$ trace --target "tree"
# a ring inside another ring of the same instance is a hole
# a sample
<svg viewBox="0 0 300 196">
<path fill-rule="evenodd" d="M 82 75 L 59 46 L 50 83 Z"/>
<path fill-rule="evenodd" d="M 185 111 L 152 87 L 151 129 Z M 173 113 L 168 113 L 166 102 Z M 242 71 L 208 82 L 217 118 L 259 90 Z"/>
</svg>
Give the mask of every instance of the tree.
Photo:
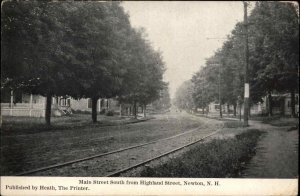
<svg viewBox="0 0 300 196">
<path fill-rule="evenodd" d="M 90 98 L 92 102 L 92 121 L 97 123 L 97 102 L 99 98 L 110 98 L 118 95 L 121 87 L 122 81 L 126 68 L 123 62 L 122 56 L 123 58 L 126 48 L 127 38 L 130 32 L 131 28 L 128 17 L 125 13 L 119 2 L 108 2 L 104 3 L 96 2 L 75 2 L 76 7 L 73 10 L 68 21 L 68 23 L 70 30 L 68 34 L 67 41 L 73 44 L 74 50 L 73 50 L 75 58 L 71 64 L 78 68 L 76 73 L 78 84 L 77 89 L 80 89 L 69 95 L 73 97 L 83 97 Z"/>
<path fill-rule="evenodd" d="M 176 91 L 175 96 L 175 105 L 180 109 L 190 111 L 194 109 L 195 109 L 195 104 L 193 98 L 193 94 L 194 88 L 193 84 L 191 80 L 187 80 L 189 81 L 185 81 Z"/>
<path fill-rule="evenodd" d="M 292 115 L 295 116 L 295 96 L 294 98 L 295 91 L 299 91 L 298 89 L 299 46 L 299 17 L 296 10 L 297 10 L 294 5 L 290 3 L 274 2 L 257 2 L 255 7 L 249 19 L 253 25 L 250 29 L 253 39 L 254 45 L 252 53 L 252 59 L 250 59 L 250 63 L 253 68 L 252 71 L 252 76 L 256 89 L 264 89 L 268 95 L 269 99 L 269 114 L 272 115 L 272 104 L 271 95 L 272 91 L 279 92 L 290 92 L 292 99 Z"/>
<path fill-rule="evenodd" d="M 211 80 L 209 82 L 208 76 L 210 76 L 211 71 L 211 67 L 207 66 L 205 66 L 193 76 L 192 80 L 194 88 L 193 94 L 193 98 L 194 102 L 197 107 L 202 108 L 202 112 L 204 115 L 204 110 L 209 104 L 210 103 L 215 100 L 216 92 L 215 85 L 212 85 L 215 83 L 211 83 Z M 213 77 L 209 78 L 212 79 L 215 77 Z"/>
<path fill-rule="evenodd" d="M 6 87 L 15 88 L 19 88 L 26 92 L 46 96 L 46 123 L 50 125 L 51 105 L 52 96 L 71 96 L 75 98 L 80 98 L 84 97 L 92 99 L 92 118 L 95 123 L 97 119 L 96 106 L 99 97 L 104 97 L 109 98 L 118 95 L 121 87 L 122 79 L 127 70 L 124 56 L 126 55 L 128 37 L 132 29 L 129 22 L 128 16 L 118 2 L 29 2 L 7 2 L 3 5 L 2 22 L 2 56 L 4 57 L 1 62 L 4 73 L 2 73 L 1 81 Z"/>
<path fill-rule="evenodd" d="M 252 12 L 249 17 L 249 50 L 250 54 L 249 63 L 251 95 L 251 102 L 254 103 L 262 102 L 262 97 L 268 96 L 269 114 L 272 115 L 272 92 L 290 92 L 292 99 L 292 115 L 295 115 L 295 92 L 299 92 L 298 86 L 299 78 L 298 74 L 299 70 L 299 17 L 297 13 L 298 8 L 291 3 L 273 2 L 257 2 Z M 238 98 L 243 96 L 243 77 L 244 73 L 243 68 L 244 59 L 243 55 L 243 23 L 237 23 L 228 39 L 218 51 L 213 56 L 209 58 L 204 67 L 198 72 L 194 76 L 192 80 L 195 86 L 194 97 L 195 103 L 200 107 L 204 107 L 208 104 L 205 100 L 213 101 L 218 99 L 218 93 L 221 95 L 220 105 L 225 103 L 234 105 L 234 115 L 236 112 L 236 105 Z M 216 82 L 219 77 L 220 85 Z M 217 76 L 220 71 L 221 77 Z M 212 97 L 207 100 L 206 97 Z M 219 92 L 216 89 L 220 88 Z M 219 72 L 217 64 L 219 65 Z"/>
<path fill-rule="evenodd" d="M 137 118 L 137 105 L 140 104 L 143 108 L 145 113 L 146 105 L 154 101 L 159 98 L 159 92 L 163 89 L 164 83 L 162 80 L 162 78 L 164 71 L 164 63 L 161 56 L 160 52 L 157 52 L 152 49 L 151 45 L 147 42 L 145 33 L 143 29 L 133 30 L 129 39 L 126 65 L 127 63 L 127 71 L 124 77 L 122 88 L 122 90 L 118 99 L 122 103 L 131 103 L 133 106 L 133 113 L 135 118 Z"/>
<path fill-rule="evenodd" d="M 2 69 L 1 81 L 3 85 L 2 88 L 20 89 L 24 92 L 42 95 L 46 97 L 46 108 L 45 115 L 46 123 L 50 126 L 51 106 L 52 96 L 57 95 L 62 95 L 65 90 L 70 89 L 68 85 L 72 83 L 66 81 L 75 79 L 72 74 L 72 69 L 66 65 L 66 62 L 60 63 L 66 53 L 62 49 L 62 45 L 66 29 L 64 16 L 68 10 L 68 4 L 61 5 L 49 2 L 4 2 L 1 20 L 2 30 L 2 59 L 1 63 Z"/>
<path fill-rule="evenodd" d="M 154 109 L 159 110 L 166 110 L 170 108 L 171 106 L 171 100 L 170 98 L 168 85 L 167 83 L 160 92 L 159 95 L 160 93 L 159 99 L 153 102 L 153 105 Z"/>
</svg>

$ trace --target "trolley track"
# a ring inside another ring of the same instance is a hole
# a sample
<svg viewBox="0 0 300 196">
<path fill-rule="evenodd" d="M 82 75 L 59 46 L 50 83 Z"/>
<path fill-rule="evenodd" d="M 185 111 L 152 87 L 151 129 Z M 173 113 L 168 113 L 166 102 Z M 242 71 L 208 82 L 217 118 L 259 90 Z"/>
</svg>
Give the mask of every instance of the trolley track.
<svg viewBox="0 0 300 196">
<path fill-rule="evenodd" d="M 220 131 L 218 130 L 214 132 L 193 142 L 191 142 L 185 145 L 174 149 L 162 154 L 157 156 L 150 159 L 148 159 L 132 166 L 122 169 L 118 171 L 113 172 L 106 175 L 105 177 L 112 177 L 119 176 L 119 175 L 128 171 L 144 165 L 158 159 L 169 155 L 185 148 L 195 144 L 199 142 L 204 140 L 205 139 L 214 135 Z"/>
<path fill-rule="evenodd" d="M 140 150 L 146 153 L 152 152 L 151 148 L 156 148 L 152 146 L 155 146 L 158 142 L 161 146 L 161 143 L 169 143 L 169 146 L 173 145 L 174 141 L 180 137 L 186 137 L 189 135 L 193 134 L 198 131 L 203 127 L 199 125 L 199 127 L 165 138 L 137 145 L 127 147 L 112 151 L 91 156 L 83 158 L 52 165 L 31 170 L 23 172 L 16 174 L 16 176 L 37 175 L 53 175 L 52 172 L 57 173 L 57 170 L 61 170 L 61 168 L 67 168 L 71 167 L 71 169 L 76 175 L 76 167 L 81 167 L 85 168 L 90 166 L 81 166 L 87 164 L 93 164 L 106 162 L 109 164 L 111 157 L 115 157 L 122 156 L 124 155 L 119 155 L 127 151 L 129 155 L 131 155 L 131 151 L 135 151 Z M 190 145 L 192 145 L 188 144 L 180 148 L 176 147 L 176 148 L 173 147 L 168 153 L 164 153 L 160 156 L 166 156 L 166 155 L 179 150 Z M 108 172 L 117 171 L 121 170 L 119 168 L 111 170 L 109 169 L 103 173 L 99 176 L 106 176 Z M 191 135 L 187 141 L 193 141 L 196 139 Z M 135 165 L 142 165 L 139 163 L 134 163 L 134 167 L 138 167 Z M 121 168 L 127 168 L 132 167 L 127 165 Z M 158 158 L 154 152 L 155 156 L 154 160 Z M 148 162 L 149 162 L 151 158 L 147 158 Z M 199 139 L 203 141 L 203 138 Z M 144 160 L 139 162 L 145 162 Z M 94 163 L 88 163 L 92 161 Z M 75 171 L 74 169 L 75 166 Z"/>
<path fill-rule="evenodd" d="M 110 155 L 114 155 L 122 152 L 127 151 L 134 149 L 145 147 L 155 143 L 162 142 L 190 134 L 202 128 L 202 126 L 200 126 L 198 127 L 185 132 L 174 135 L 166 138 L 160 139 L 153 141 L 148 142 L 137 145 L 131 146 L 124 148 L 119 149 L 104 153 L 98 154 L 91 156 L 74 160 L 56 164 L 27 171 L 15 174 L 17 176 L 21 176 L 30 175 L 59 168 L 66 167 L 74 164 L 83 162 L 98 158 L 102 158 L 106 157 Z"/>
</svg>

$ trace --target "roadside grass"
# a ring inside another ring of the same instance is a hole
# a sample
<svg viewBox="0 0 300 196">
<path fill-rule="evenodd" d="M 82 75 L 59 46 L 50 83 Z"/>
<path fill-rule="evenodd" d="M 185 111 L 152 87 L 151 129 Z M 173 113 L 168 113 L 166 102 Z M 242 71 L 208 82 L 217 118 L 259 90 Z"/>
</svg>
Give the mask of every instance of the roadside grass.
<svg viewBox="0 0 300 196">
<path fill-rule="evenodd" d="M 299 118 L 295 118 L 284 116 L 277 115 L 271 116 L 264 116 L 258 115 L 254 115 L 250 117 L 250 120 L 255 120 L 260 121 L 263 123 L 269 124 L 273 126 L 283 127 L 284 126 L 291 126 L 294 128 L 292 129 L 297 129 L 299 126 Z M 229 120 L 224 122 L 225 126 L 226 126 L 229 128 L 231 128 L 242 127 L 243 123 L 242 121 L 238 121 L 234 122 Z M 237 123 L 238 122 L 240 123 Z"/>
<path fill-rule="evenodd" d="M 92 123 L 90 114 L 73 114 L 68 116 L 54 117 L 51 118 L 51 125 L 49 126 L 45 124 L 44 118 L 28 117 L 13 117 L 7 116 L 3 117 L 1 128 L 1 134 L 4 135 L 18 133 L 34 133 L 43 131 L 50 131 L 71 129 L 84 128 L 90 127 L 90 128 L 119 125 L 140 122 L 151 118 L 142 119 L 144 120 L 139 120 L 127 117 L 111 116 L 102 115 L 98 115 L 98 123 Z"/>
<path fill-rule="evenodd" d="M 223 140 L 213 140 L 208 143 L 203 143 L 187 152 L 179 157 L 173 158 L 169 161 L 153 168 L 147 167 L 140 172 L 141 177 L 182 177 L 205 178 L 212 178 L 240 177 L 246 163 L 249 162 L 255 153 L 255 147 L 259 139 L 263 132 L 255 129 L 251 129 L 238 135 L 234 138 Z"/>
<path fill-rule="evenodd" d="M 248 118 L 251 120 L 260 121 L 263 123 L 269 124 L 273 126 L 283 127 L 284 126 L 292 126 L 292 129 L 298 129 L 299 127 L 299 118 L 294 118 L 286 116 L 277 115 L 269 116 L 256 115 L 252 115 Z M 243 125 L 242 121 L 237 121 L 233 119 L 237 119 L 240 117 L 236 116 L 237 117 L 231 116 L 229 117 L 225 116 L 223 116 L 227 118 L 221 118 L 218 116 L 207 116 L 199 114 L 196 115 L 212 119 L 223 121 L 226 127 L 230 128 L 243 127 L 242 125 Z M 232 118 L 232 120 L 230 119 L 228 118 Z M 242 118 L 243 120 L 243 115 Z M 240 123 L 235 123 L 238 122 Z"/>
<path fill-rule="evenodd" d="M 280 126 L 278 127 L 285 126 L 294 126 L 299 127 L 299 118 L 294 118 L 282 117 L 278 117 L 276 118 L 267 118 L 262 121 L 264 123 L 271 124 L 269 125 L 276 126 Z"/>
<path fill-rule="evenodd" d="M 224 121 L 224 128 L 237 128 L 244 127 L 244 125 L 242 121 Z"/>
</svg>

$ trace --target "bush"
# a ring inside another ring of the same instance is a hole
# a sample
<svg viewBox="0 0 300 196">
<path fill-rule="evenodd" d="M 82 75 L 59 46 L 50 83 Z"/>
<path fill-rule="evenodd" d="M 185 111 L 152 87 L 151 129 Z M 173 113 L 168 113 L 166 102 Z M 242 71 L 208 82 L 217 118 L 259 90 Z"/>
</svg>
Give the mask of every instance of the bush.
<svg viewBox="0 0 300 196">
<path fill-rule="evenodd" d="M 223 140 L 214 140 L 209 143 L 204 143 L 192 149 L 181 156 L 170 160 L 168 162 L 153 168 L 147 168 L 141 171 L 141 177 L 178 177 L 209 178 L 240 177 L 240 173 L 244 166 L 245 162 L 248 162 L 255 153 L 255 147 L 260 136 L 261 136 L 262 132 L 257 130 L 249 130 L 231 139 Z"/>
<path fill-rule="evenodd" d="M 77 110 L 73 110 L 72 108 L 72 113 L 77 114 L 91 114 L 91 111 L 87 111 Z"/>
<path fill-rule="evenodd" d="M 106 114 L 108 116 L 114 116 L 114 111 L 113 110 L 109 110 Z"/>
<path fill-rule="evenodd" d="M 106 113 L 106 109 L 101 109 L 100 112 L 100 114 L 105 114 Z"/>
<path fill-rule="evenodd" d="M 235 128 L 244 127 L 244 125 L 242 121 L 225 121 L 224 123 L 224 127 L 227 128 Z"/>
</svg>

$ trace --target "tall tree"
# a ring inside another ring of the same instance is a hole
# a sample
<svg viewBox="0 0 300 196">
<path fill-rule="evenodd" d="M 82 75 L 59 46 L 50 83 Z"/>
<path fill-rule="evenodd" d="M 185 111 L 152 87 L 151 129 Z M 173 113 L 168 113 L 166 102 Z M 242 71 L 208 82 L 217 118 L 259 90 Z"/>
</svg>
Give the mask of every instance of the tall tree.
<svg viewBox="0 0 300 196">
<path fill-rule="evenodd" d="M 269 99 L 269 113 L 272 114 L 272 104 L 271 94 L 273 91 L 278 92 L 290 92 L 292 99 L 292 115 L 295 116 L 295 98 L 294 96 L 295 92 L 299 92 L 298 87 L 298 83 L 299 79 L 298 75 L 299 59 L 299 17 L 297 13 L 297 8 L 292 3 L 274 2 L 257 2 L 255 7 L 249 19 L 253 25 L 251 26 L 250 30 L 253 37 L 254 47 L 253 47 L 251 63 L 253 76 L 254 86 L 258 89 L 264 89 L 268 95 Z"/>
<path fill-rule="evenodd" d="M 9 88 L 16 89 L 20 89 L 24 92 L 42 95 L 46 97 L 46 110 L 45 115 L 46 123 L 50 126 L 51 106 L 52 96 L 65 94 L 66 86 L 60 84 L 65 84 L 66 78 L 75 80 L 72 76 L 72 71 L 65 63 L 61 63 L 61 59 L 66 55 L 62 49 L 62 44 L 66 29 L 64 16 L 68 10 L 68 3 L 61 7 L 58 3 L 49 2 L 25 1 L 27 2 L 15 1 L 3 3 L 3 10 L 1 19 L 2 31 L 2 60 L 1 64 L 3 73 L 1 79 L 4 85 Z"/>
<path fill-rule="evenodd" d="M 76 2 L 77 7 L 73 12 L 69 21 L 70 28 L 71 30 L 68 38 L 74 45 L 76 57 L 75 65 L 81 66 L 76 74 L 79 82 L 79 96 L 82 97 L 90 98 L 92 102 L 92 120 L 95 124 L 97 120 L 97 102 L 99 98 L 110 98 L 118 95 L 121 87 L 122 81 L 126 68 L 122 58 L 124 55 L 126 48 L 127 38 L 129 35 L 131 28 L 129 21 L 128 16 L 124 11 L 119 2 Z"/>
<path fill-rule="evenodd" d="M 171 106 L 171 101 L 169 91 L 168 84 L 166 84 L 160 92 L 159 95 L 160 93 L 159 99 L 153 102 L 153 105 L 154 109 L 159 110 L 166 110 L 170 108 Z"/>
<path fill-rule="evenodd" d="M 180 109 L 190 111 L 194 109 L 195 109 L 195 103 L 193 99 L 193 94 L 194 88 L 193 84 L 191 80 L 189 80 L 182 83 L 182 84 L 177 90 L 175 94 L 175 105 Z"/>
<path fill-rule="evenodd" d="M 127 71 L 125 75 L 122 87 L 122 91 L 119 97 L 119 101 L 133 104 L 133 113 L 135 118 L 137 118 L 137 106 L 140 105 L 145 109 L 146 105 L 154 101 L 159 98 L 159 92 L 163 89 L 164 85 L 163 78 L 164 68 L 164 64 L 160 52 L 154 51 L 149 43 L 146 39 L 145 31 L 142 29 L 132 31 L 129 41 L 126 61 L 127 65 Z"/>
</svg>

